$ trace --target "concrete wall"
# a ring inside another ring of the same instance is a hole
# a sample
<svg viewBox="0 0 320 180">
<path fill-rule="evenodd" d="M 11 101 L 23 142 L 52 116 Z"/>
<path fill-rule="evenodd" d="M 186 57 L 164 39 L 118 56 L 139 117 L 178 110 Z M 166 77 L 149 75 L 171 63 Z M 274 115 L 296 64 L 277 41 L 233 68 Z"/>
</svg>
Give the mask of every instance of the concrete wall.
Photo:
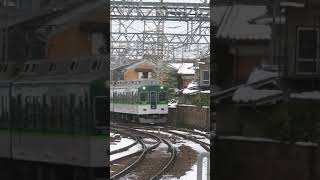
<svg viewBox="0 0 320 180">
<path fill-rule="evenodd" d="M 184 126 L 196 128 L 205 129 L 209 129 L 210 125 L 210 108 L 199 107 L 195 106 L 188 106 L 178 105 L 177 108 L 169 108 L 169 122 L 170 122 L 174 125 L 180 126 Z"/>
<path fill-rule="evenodd" d="M 218 139 L 215 143 L 215 160 L 214 162 L 215 180 L 227 180 L 231 179 L 244 180 L 282 180 L 286 179 L 295 180 L 314 180 L 320 178 L 320 172 L 318 171 L 320 162 L 319 160 L 320 152 L 318 147 L 311 146 L 293 145 L 275 142 L 251 141 L 246 140 L 224 139 Z"/>
</svg>

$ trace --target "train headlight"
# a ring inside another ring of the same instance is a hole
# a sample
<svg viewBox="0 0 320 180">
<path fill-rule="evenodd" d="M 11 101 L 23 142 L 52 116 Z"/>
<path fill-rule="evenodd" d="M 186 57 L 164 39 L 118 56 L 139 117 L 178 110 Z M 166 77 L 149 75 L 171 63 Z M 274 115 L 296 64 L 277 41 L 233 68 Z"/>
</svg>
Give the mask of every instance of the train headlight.
<svg viewBox="0 0 320 180">
<path fill-rule="evenodd" d="M 160 89 L 163 89 L 163 86 L 161 86 Z"/>
<path fill-rule="evenodd" d="M 143 90 L 147 89 L 145 88 L 147 87 L 143 87 Z"/>
</svg>

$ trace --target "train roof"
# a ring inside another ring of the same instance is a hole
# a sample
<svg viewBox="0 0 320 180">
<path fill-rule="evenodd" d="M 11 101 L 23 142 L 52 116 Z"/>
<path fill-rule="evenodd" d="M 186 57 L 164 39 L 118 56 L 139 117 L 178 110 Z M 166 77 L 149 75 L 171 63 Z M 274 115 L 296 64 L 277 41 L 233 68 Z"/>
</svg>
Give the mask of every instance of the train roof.
<svg viewBox="0 0 320 180">
<path fill-rule="evenodd" d="M 12 83 L 14 84 L 58 84 L 56 83 L 63 84 L 86 84 L 98 79 L 103 78 L 105 78 L 101 75 L 102 76 L 91 74 L 76 74 L 74 75 L 68 75 L 70 76 L 62 75 L 43 76 L 39 76 L 33 77 L 35 76 L 22 77 Z"/>
<path fill-rule="evenodd" d="M 72 58 L 68 59 L 59 59 L 55 60 L 51 59 L 31 61 L 28 61 L 22 64 L 10 63 L 5 64 L 0 62 L 0 83 L 2 84 L 7 83 L 20 84 L 57 83 L 89 83 L 97 79 L 107 79 L 107 69 L 108 65 L 105 57 L 94 56 L 92 57 Z"/>
<path fill-rule="evenodd" d="M 153 85 L 160 85 L 159 81 L 158 80 L 150 79 L 146 79 L 142 80 L 123 80 L 115 82 L 113 82 L 111 83 L 111 87 L 118 88 L 137 88 L 142 86 Z"/>
</svg>

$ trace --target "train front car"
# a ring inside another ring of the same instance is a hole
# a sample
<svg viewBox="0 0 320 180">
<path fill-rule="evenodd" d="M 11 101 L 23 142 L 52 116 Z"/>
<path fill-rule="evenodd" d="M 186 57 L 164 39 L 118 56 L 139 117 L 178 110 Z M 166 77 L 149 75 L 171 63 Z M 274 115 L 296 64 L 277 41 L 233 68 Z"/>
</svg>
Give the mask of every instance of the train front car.
<svg viewBox="0 0 320 180">
<path fill-rule="evenodd" d="M 155 80 L 135 80 L 133 81 L 119 81 L 111 86 L 110 89 L 111 93 L 110 110 L 113 115 L 113 121 L 120 120 L 118 119 L 129 121 L 142 123 L 153 124 L 167 123 L 168 107 L 167 94 L 168 88 L 164 86 L 159 85 L 159 82 Z"/>
<path fill-rule="evenodd" d="M 154 124 L 165 123 L 167 122 L 168 110 L 168 105 L 167 94 L 168 90 L 167 87 L 159 85 L 146 85 L 138 88 L 139 99 L 138 104 L 138 118 L 140 123 L 145 123 Z"/>
</svg>

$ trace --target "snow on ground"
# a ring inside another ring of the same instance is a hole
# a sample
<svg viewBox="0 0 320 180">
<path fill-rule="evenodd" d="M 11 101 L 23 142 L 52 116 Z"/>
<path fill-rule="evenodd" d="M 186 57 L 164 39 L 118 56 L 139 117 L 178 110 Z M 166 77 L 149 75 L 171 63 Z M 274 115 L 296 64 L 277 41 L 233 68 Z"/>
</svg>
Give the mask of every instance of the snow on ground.
<svg viewBox="0 0 320 180">
<path fill-rule="evenodd" d="M 174 99 L 171 99 L 168 104 L 168 107 L 171 108 L 176 108 L 177 104 L 178 104 L 178 100 Z"/>
<path fill-rule="evenodd" d="M 233 101 L 238 102 L 247 102 L 254 101 L 271 96 L 280 94 L 283 92 L 279 90 L 258 90 L 254 89 L 251 87 L 241 87 L 237 90 L 236 90 L 233 96 Z"/>
<path fill-rule="evenodd" d="M 157 134 L 162 134 L 170 137 L 171 135 L 172 137 L 172 134 L 165 132 L 164 132 L 160 130 L 160 132 L 155 130 L 151 130 L 139 129 L 135 129 L 143 132 L 151 132 Z"/>
<path fill-rule="evenodd" d="M 184 89 L 183 92 L 183 94 L 194 94 L 198 92 L 198 90 L 196 90 Z"/>
<path fill-rule="evenodd" d="M 138 144 L 130 148 L 126 151 L 119 153 L 111 155 L 110 156 L 110 161 L 112 161 L 128 155 L 135 153 L 141 150 L 142 148 L 141 144 Z"/>
<path fill-rule="evenodd" d="M 197 129 L 194 129 L 192 130 L 203 134 L 209 134 L 209 132 L 201 131 Z"/>
<path fill-rule="evenodd" d="M 112 151 L 122 148 L 131 144 L 135 142 L 135 140 L 128 138 L 121 137 L 121 138 L 120 142 L 118 142 L 110 143 L 110 151 Z"/>
<path fill-rule="evenodd" d="M 204 90 L 206 91 L 201 91 L 201 93 L 209 93 L 210 95 L 210 90 Z"/>
<path fill-rule="evenodd" d="M 302 99 L 309 99 L 316 100 L 320 100 L 320 92 L 318 91 L 314 91 L 310 92 L 306 92 L 298 93 L 294 93 L 290 95 L 291 98 Z"/>
<path fill-rule="evenodd" d="M 271 78 L 274 78 L 278 76 L 278 73 L 276 72 L 272 72 L 256 69 L 250 74 L 250 75 L 247 81 L 247 84 L 256 82 L 264 80 Z"/>
<path fill-rule="evenodd" d="M 179 134 L 186 135 L 190 134 L 190 133 L 182 131 L 176 130 L 170 130 L 168 131 L 174 132 Z"/>
<path fill-rule="evenodd" d="M 196 82 L 190 82 L 187 87 L 187 89 L 197 88 L 197 86 L 198 86 Z"/>
<path fill-rule="evenodd" d="M 151 138 L 143 138 L 143 141 L 146 143 L 157 143 L 157 141 L 155 139 Z"/>
<path fill-rule="evenodd" d="M 191 168 L 191 170 L 187 171 L 185 175 L 184 175 L 179 178 L 170 176 L 171 177 L 165 176 L 162 178 L 162 180 L 169 180 L 167 179 L 174 180 L 196 180 L 197 178 L 197 164 L 194 164 Z M 198 153 L 206 153 L 206 149 L 205 151 L 200 145 L 188 140 L 183 140 L 183 142 L 181 143 L 171 144 L 174 146 L 178 149 L 181 145 L 189 146 L 190 147 Z M 203 168 L 204 170 L 206 166 L 204 166 Z"/>
</svg>

